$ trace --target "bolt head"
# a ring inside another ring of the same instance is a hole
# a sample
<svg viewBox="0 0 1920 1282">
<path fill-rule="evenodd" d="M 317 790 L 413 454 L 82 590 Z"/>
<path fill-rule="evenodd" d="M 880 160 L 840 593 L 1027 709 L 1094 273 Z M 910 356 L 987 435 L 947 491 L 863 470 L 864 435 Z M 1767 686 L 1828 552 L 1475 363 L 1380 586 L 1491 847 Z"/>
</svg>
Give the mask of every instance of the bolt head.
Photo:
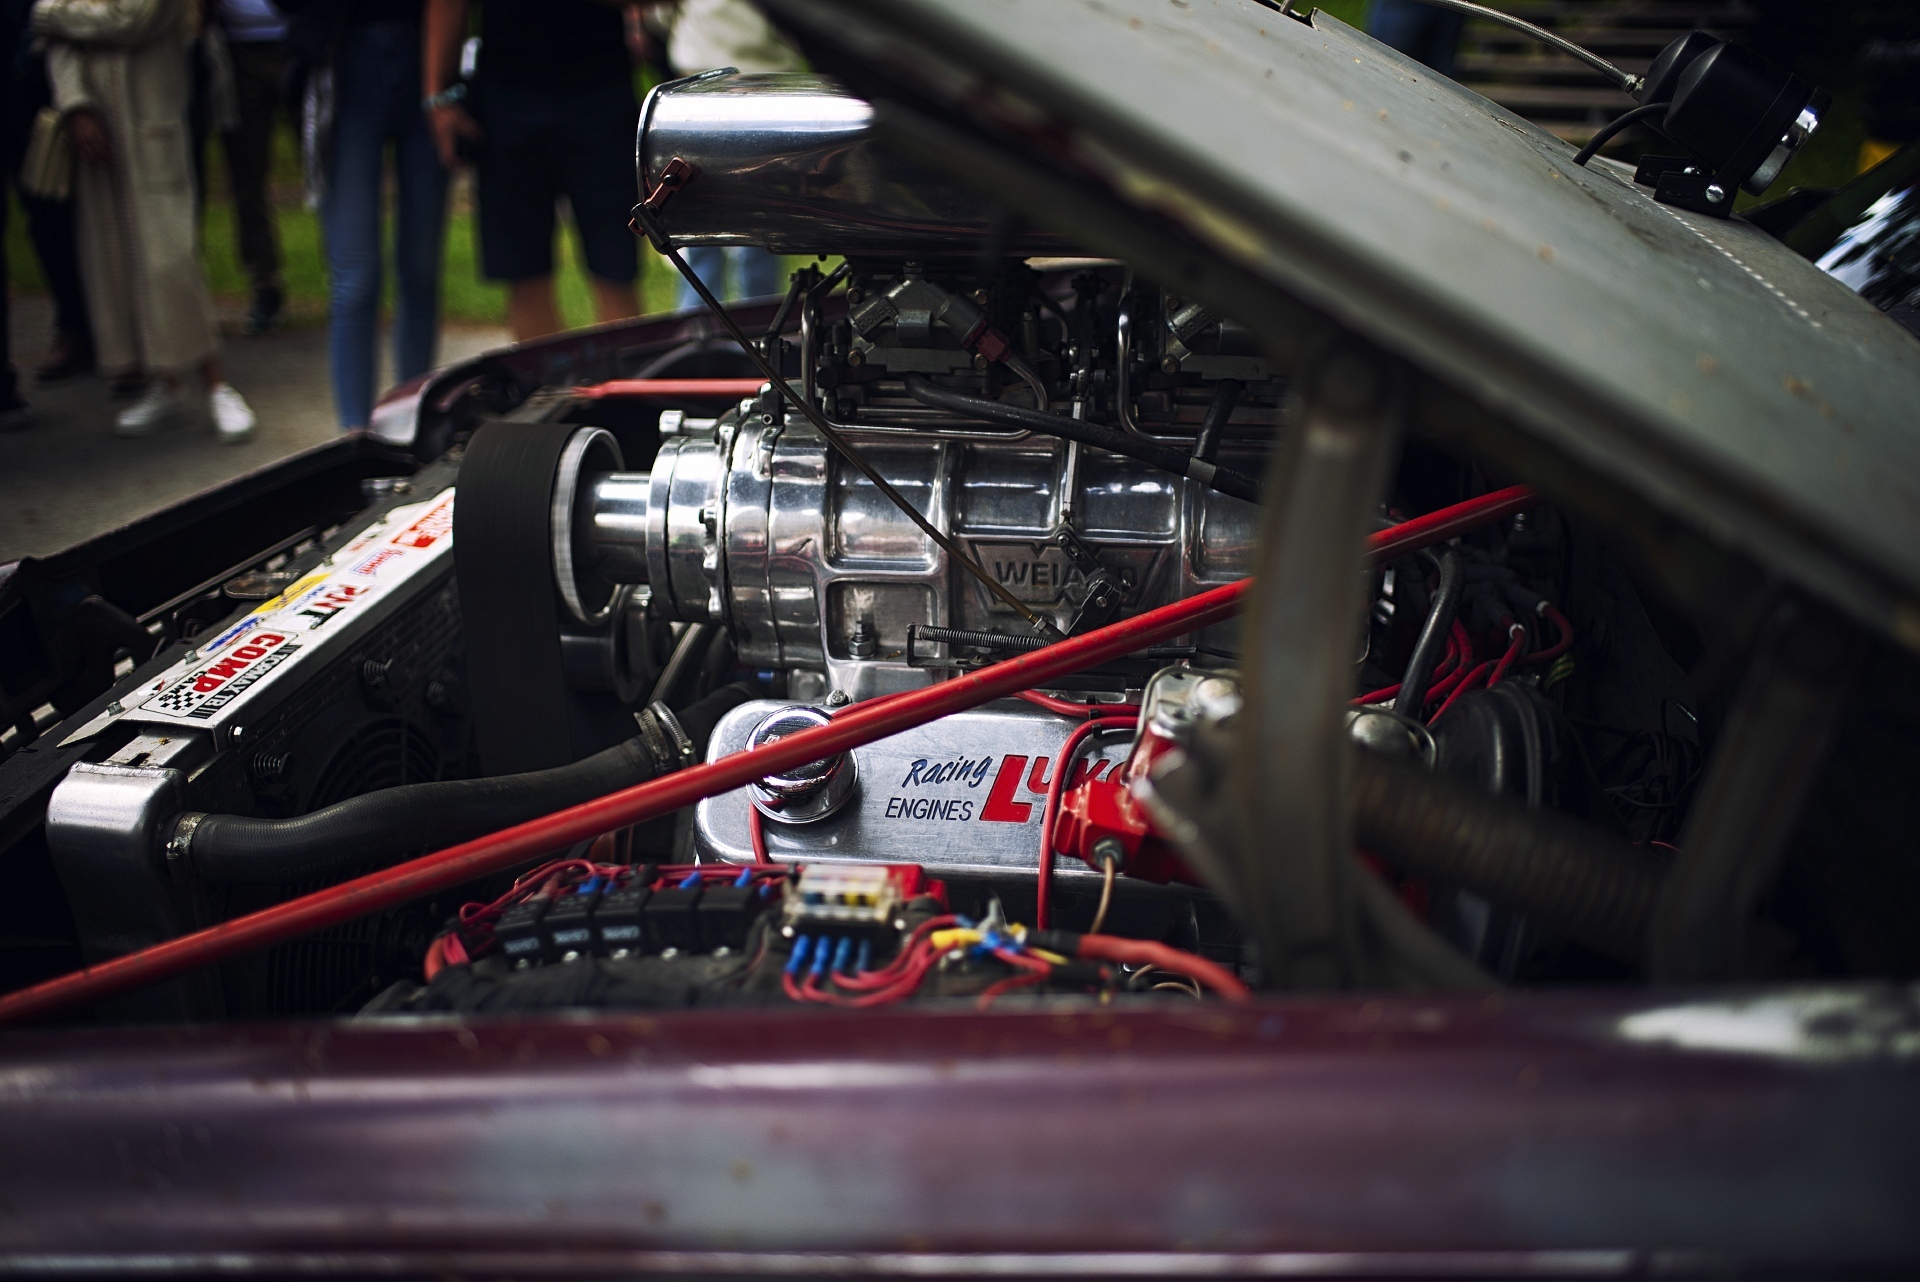
<svg viewBox="0 0 1920 1282">
<path fill-rule="evenodd" d="M 1706 197 L 1709 203 L 1717 204 L 1724 200 L 1726 193 L 1718 183 L 1708 185 L 1705 192 Z"/>
<path fill-rule="evenodd" d="M 1180 368 L 1180 363 L 1178 358 L 1173 356 L 1166 356 L 1161 363 L 1161 368 L 1164 373 L 1171 374 L 1178 373 Z"/>
<path fill-rule="evenodd" d="M 841 707 L 850 703 L 851 699 L 847 692 L 836 688 L 827 695 L 826 704 L 831 707 Z"/>
</svg>

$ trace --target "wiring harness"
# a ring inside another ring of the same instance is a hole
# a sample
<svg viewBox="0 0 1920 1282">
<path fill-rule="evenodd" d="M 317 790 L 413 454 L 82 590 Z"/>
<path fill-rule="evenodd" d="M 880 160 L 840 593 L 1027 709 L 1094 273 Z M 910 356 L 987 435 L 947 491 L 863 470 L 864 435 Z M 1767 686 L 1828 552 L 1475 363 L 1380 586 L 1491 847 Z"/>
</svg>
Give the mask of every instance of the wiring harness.
<svg viewBox="0 0 1920 1282">
<path fill-rule="evenodd" d="M 1150 969 L 1181 977 L 1230 1001 L 1248 1001 L 1250 990 L 1227 969 L 1207 959 L 1155 942 L 1103 935 L 1034 930 L 992 919 L 977 923 L 955 914 L 943 914 L 920 924 L 906 939 L 891 963 L 872 969 L 866 940 L 857 945 L 851 936 L 797 936 L 782 975 L 783 991 L 794 1001 L 858 1008 L 888 1005 L 914 996 L 937 967 L 992 959 L 1010 972 L 980 990 L 976 1001 L 983 1010 L 1002 994 L 1071 975 L 1074 962 L 1093 963 L 1095 969 L 1078 977 L 1113 985 L 1117 979 L 1113 966 L 1133 966 L 1135 974 Z"/>
</svg>

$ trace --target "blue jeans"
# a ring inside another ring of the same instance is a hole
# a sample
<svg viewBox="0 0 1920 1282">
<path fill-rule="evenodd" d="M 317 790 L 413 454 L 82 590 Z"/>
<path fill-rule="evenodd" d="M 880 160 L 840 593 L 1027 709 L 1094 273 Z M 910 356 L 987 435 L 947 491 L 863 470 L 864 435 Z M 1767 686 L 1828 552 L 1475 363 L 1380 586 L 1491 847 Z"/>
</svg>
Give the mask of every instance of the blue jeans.
<svg viewBox="0 0 1920 1282">
<path fill-rule="evenodd" d="M 404 381 L 433 368 L 438 337 L 442 255 L 448 175 L 440 164 L 422 108 L 420 29 L 403 23 L 371 23 L 347 28 L 335 61 L 336 109 L 330 169 L 321 213 L 330 275 L 332 381 L 339 424 L 345 429 L 369 423 L 375 390 L 377 324 L 383 281 L 381 222 L 383 159 L 389 139 L 394 143 L 397 197 L 394 255 L 398 287 L 392 340 L 395 381 Z"/>
<path fill-rule="evenodd" d="M 701 280 L 722 302 L 784 293 L 788 285 L 787 274 L 779 257 L 766 250 L 745 246 L 700 246 L 684 249 L 681 254 Z M 688 282 L 682 279 L 677 282 L 676 306 L 683 310 L 701 306 L 699 297 Z M 733 276 L 730 289 L 727 278 Z"/>
<path fill-rule="evenodd" d="M 1445 76 L 1453 76 L 1464 19 L 1463 13 L 1441 9 L 1412 0 L 1369 0 L 1366 17 L 1366 30 L 1376 39 Z"/>
</svg>

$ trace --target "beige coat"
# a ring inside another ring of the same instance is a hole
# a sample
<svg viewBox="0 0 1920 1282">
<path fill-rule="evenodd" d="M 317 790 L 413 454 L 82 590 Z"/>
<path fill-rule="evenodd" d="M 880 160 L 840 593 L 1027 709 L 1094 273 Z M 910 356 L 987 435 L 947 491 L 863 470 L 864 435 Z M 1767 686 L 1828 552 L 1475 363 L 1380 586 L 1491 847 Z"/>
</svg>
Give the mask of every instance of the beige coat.
<svg viewBox="0 0 1920 1282">
<path fill-rule="evenodd" d="M 104 369 L 186 370 L 214 354 L 216 343 L 212 309 L 197 250 L 191 161 L 187 139 L 188 61 L 194 0 L 38 0 L 32 14 L 32 31 L 48 40 L 48 65 L 55 105 L 65 113 L 88 107 L 98 115 L 110 140 L 114 160 L 105 168 L 79 163 L 74 184 L 79 252 L 99 361 Z"/>
</svg>

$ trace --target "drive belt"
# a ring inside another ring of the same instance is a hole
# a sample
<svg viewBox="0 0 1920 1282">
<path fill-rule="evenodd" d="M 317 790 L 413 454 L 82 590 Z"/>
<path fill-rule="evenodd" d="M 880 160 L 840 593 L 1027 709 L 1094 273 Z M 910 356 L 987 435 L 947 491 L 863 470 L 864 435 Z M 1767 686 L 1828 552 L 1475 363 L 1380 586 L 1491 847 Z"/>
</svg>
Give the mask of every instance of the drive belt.
<svg viewBox="0 0 1920 1282">
<path fill-rule="evenodd" d="M 551 543 L 551 493 L 561 453 L 577 425 L 494 421 L 484 425 L 471 438 L 460 467 L 454 517 L 456 570 L 466 654 L 467 682 L 482 767 L 487 775 L 519 773 L 569 764 L 575 757 L 561 653 L 561 606 L 556 592 Z"/>
</svg>

